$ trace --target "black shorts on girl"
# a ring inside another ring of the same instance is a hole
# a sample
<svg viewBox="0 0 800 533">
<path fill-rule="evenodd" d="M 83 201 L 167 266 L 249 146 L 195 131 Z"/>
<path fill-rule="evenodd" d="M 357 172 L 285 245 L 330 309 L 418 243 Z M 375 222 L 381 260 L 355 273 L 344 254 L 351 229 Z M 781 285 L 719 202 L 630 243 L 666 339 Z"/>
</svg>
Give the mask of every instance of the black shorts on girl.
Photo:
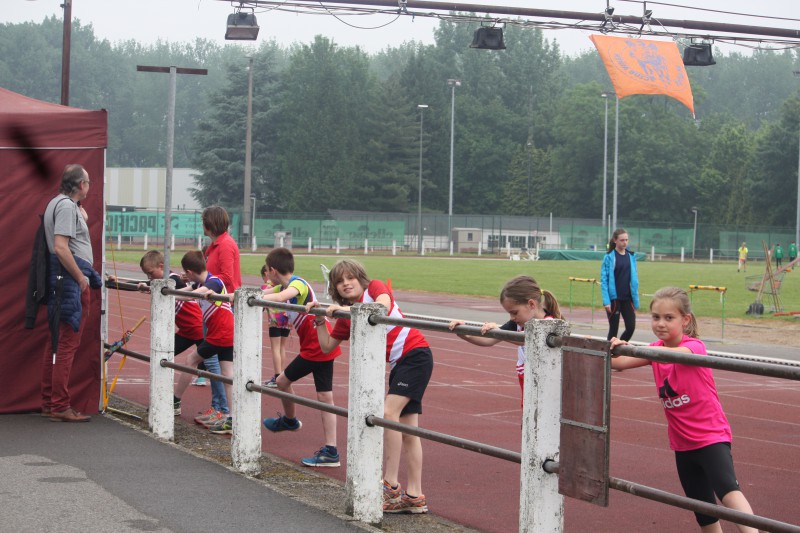
<svg viewBox="0 0 800 533">
<path fill-rule="evenodd" d="M 269 338 L 284 337 L 288 337 L 290 330 L 289 328 L 270 326 L 269 329 Z"/>
<path fill-rule="evenodd" d="M 679 477 L 684 491 L 687 497 L 707 502 L 716 505 L 715 494 L 720 500 L 728 493 L 735 490 L 740 490 L 735 474 L 731 452 L 731 446 L 729 442 L 723 442 L 706 446 L 696 450 L 675 452 L 675 459 Z M 717 522 L 717 518 L 699 513 L 695 513 L 696 522 L 703 527 Z"/>
<path fill-rule="evenodd" d="M 332 392 L 333 368 L 334 360 L 320 362 L 307 360 L 298 355 L 284 370 L 284 374 L 291 382 L 295 382 L 309 374 L 313 374 L 316 392 Z"/>
<path fill-rule="evenodd" d="M 174 354 L 176 355 L 181 353 L 195 345 L 198 346 L 204 341 L 201 339 L 193 340 L 176 333 L 174 336 Z"/>
<path fill-rule="evenodd" d="M 432 352 L 428 347 L 412 349 L 400 359 L 390 373 L 388 394 L 393 394 L 411 399 L 401 412 L 401 416 L 408 414 L 422 414 L 422 408 L 421 401 L 432 374 L 433 366 Z"/>
<path fill-rule="evenodd" d="M 197 352 L 203 359 L 207 359 L 217 354 L 219 361 L 226 361 L 233 362 L 233 347 L 221 347 L 211 344 L 204 340 L 197 348 Z"/>
</svg>

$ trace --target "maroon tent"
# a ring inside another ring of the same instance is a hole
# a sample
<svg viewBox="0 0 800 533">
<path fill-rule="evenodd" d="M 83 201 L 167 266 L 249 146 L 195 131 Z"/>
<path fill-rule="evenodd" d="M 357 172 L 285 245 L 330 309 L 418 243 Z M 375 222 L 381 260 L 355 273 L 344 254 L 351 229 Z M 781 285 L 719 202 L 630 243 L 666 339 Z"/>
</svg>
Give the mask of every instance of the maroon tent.
<svg viewBox="0 0 800 533">
<path fill-rule="evenodd" d="M 88 111 L 35 100 L 0 88 L 0 182 L 5 183 L 4 192 L 0 197 L 0 231 L 6 241 L 0 263 L 0 277 L 3 281 L 4 302 L 0 308 L 0 354 L 3 384 L 0 388 L 0 413 L 36 411 L 41 407 L 39 391 L 43 353 L 50 345 L 46 306 L 40 307 L 35 329 L 25 329 L 25 292 L 33 242 L 40 218 L 49 200 L 56 195 L 64 167 L 72 163 L 83 164 L 92 179 L 89 195 L 83 204 L 87 211 L 94 255 L 94 269 L 101 272 L 102 251 L 105 150 L 107 143 L 107 114 L 105 110 Z M 76 356 L 70 383 L 73 407 L 81 412 L 96 413 L 99 405 L 101 373 L 101 292 L 93 289 L 89 320 Z"/>
</svg>

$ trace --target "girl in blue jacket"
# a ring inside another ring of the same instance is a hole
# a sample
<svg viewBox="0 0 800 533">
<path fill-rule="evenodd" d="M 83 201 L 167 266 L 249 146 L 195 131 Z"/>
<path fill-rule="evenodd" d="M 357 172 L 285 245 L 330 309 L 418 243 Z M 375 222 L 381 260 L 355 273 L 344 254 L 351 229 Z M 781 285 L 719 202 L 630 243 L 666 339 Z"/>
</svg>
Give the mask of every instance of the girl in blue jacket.
<svg viewBox="0 0 800 533">
<path fill-rule="evenodd" d="M 618 336 L 620 314 L 624 320 L 625 330 L 619 338 L 625 341 L 630 340 L 635 330 L 636 315 L 635 310 L 639 308 L 638 278 L 635 255 L 628 250 L 629 235 L 625 229 L 619 228 L 614 231 L 608 245 L 608 251 L 603 260 L 600 273 L 602 298 L 609 322 L 608 340 Z"/>
</svg>

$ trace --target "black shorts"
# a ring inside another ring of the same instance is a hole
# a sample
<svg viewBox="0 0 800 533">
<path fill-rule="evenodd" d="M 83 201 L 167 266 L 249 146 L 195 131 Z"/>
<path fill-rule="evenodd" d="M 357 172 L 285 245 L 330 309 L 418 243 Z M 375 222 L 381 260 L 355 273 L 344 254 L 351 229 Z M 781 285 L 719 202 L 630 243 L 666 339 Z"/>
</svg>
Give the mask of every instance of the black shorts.
<svg viewBox="0 0 800 533">
<path fill-rule="evenodd" d="M 729 442 L 723 442 L 710 445 L 694 450 L 682 452 L 675 452 L 676 464 L 682 487 L 687 497 L 707 502 L 716 505 L 715 494 L 720 500 L 728 493 L 735 490 L 740 490 L 735 474 L 731 451 L 731 446 Z M 717 518 L 695 512 L 695 518 L 699 525 L 704 526 L 718 522 Z"/>
<path fill-rule="evenodd" d="M 176 333 L 174 336 L 174 354 L 177 355 L 181 353 L 195 345 L 199 346 L 203 341 L 202 339 L 193 340 Z"/>
<path fill-rule="evenodd" d="M 432 352 L 428 347 L 412 349 L 400 359 L 390 373 L 388 394 L 393 394 L 411 399 L 401 412 L 401 416 L 408 414 L 422 414 L 422 408 L 421 401 L 432 374 L 433 366 Z"/>
<path fill-rule="evenodd" d="M 333 368 L 334 360 L 320 362 L 307 360 L 298 355 L 284 370 L 284 374 L 291 382 L 295 382 L 309 374 L 313 374 L 316 392 L 332 392 Z"/>
<path fill-rule="evenodd" d="M 274 327 L 270 326 L 269 329 L 269 338 L 284 337 L 288 337 L 290 330 L 289 328 L 278 327 Z"/>
<path fill-rule="evenodd" d="M 225 361 L 233 362 L 233 347 L 221 347 L 211 344 L 204 340 L 197 348 L 198 353 L 203 359 L 207 359 L 216 355 L 217 355 L 220 362 Z"/>
</svg>

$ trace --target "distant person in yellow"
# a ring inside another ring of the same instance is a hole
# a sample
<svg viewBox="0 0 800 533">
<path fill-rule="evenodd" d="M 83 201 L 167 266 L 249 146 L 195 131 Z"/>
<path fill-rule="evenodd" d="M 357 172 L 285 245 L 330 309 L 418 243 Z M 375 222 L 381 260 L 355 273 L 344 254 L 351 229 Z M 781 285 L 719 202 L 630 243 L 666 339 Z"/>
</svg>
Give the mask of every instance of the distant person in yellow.
<svg viewBox="0 0 800 533">
<path fill-rule="evenodd" d="M 738 251 L 739 256 L 737 272 L 743 269 L 746 273 L 746 262 L 748 253 L 748 249 L 746 246 L 746 242 L 742 242 L 742 244 Z"/>
</svg>

